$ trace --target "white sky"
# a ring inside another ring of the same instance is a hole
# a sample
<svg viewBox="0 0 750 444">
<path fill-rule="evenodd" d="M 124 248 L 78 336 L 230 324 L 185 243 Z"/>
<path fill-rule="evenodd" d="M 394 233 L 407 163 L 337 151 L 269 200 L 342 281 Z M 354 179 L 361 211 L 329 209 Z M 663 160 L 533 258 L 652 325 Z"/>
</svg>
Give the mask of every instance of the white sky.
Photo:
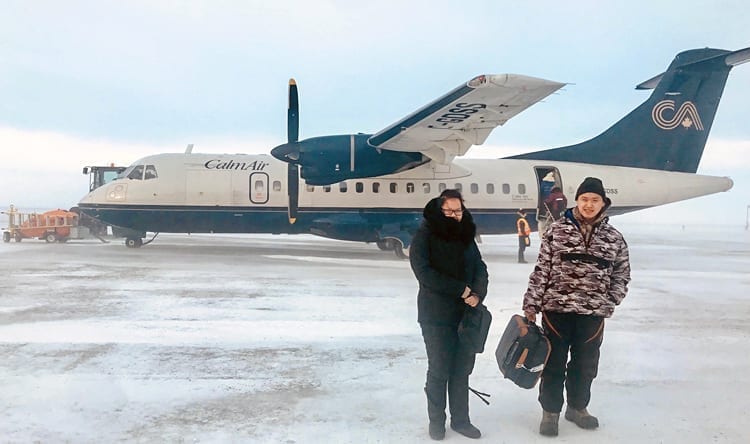
<svg viewBox="0 0 750 444">
<path fill-rule="evenodd" d="M 301 88 L 301 136 L 378 131 L 478 74 L 511 72 L 571 83 L 566 88 L 494 131 L 486 144 L 501 149 L 473 148 L 472 156 L 491 157 L 575 143 L 601 132 L 645 99 L 648 93 L 633 90 L 635 85 L 663 71 L 678 51 L 706 46 L 735 50 L 749 46 L 743 1 L 528 2 L 476 1 L 472 3 L 439 1 L 383 2 L 138 1 L 62 2 L 4 1 L 0 25 L 0 207 L 12 202 L 23 207 L 73 206 L 87 190 L 87 181 L 80 171 L 84 165 L 115 163 L 124 166 L 148 153 L 182 151 L 187 143 L 194 143 L 196 152 L 266 152 L 286 139 L 286 80 L 295 76 Z M 726 211 L 721 222 L 744 223 L 746 205 L 750 204 L 750 132 L 746 124 L 746 104 L 750 99 L 750 67 L 737 66 L 730 75 L 699 172 L 733 177 L 736 186 L 731 192 L 694 201 L 647 212 L 655 220 L 667 222 L 692 218 L 715 222 L 714 210 Z"/>
</svg>

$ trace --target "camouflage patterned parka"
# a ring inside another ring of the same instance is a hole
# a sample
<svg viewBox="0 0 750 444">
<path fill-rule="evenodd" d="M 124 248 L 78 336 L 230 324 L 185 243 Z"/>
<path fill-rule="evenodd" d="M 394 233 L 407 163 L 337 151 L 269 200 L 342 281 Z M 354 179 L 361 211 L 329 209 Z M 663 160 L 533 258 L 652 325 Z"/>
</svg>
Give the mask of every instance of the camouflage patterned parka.
<svg viewBox="0 0 750 444">
<path fill-rule="evenodd" d="M 593 224 L 593 230 L 587 247 L 578 221 L 574 217 L 572 209 L 568 209 L 562 218 L 552 223 L 544 233 L 536 265 L 530 277 L 528 288 L 524 296 L 523 307 L 524 311 L 573 313 L 606 317 L 611 317 L 616 306 L 625 298 L 630 277 L 630 271 L 628 247 L 621 233 L 608 223 L 608 216 Z"/>
</svg>

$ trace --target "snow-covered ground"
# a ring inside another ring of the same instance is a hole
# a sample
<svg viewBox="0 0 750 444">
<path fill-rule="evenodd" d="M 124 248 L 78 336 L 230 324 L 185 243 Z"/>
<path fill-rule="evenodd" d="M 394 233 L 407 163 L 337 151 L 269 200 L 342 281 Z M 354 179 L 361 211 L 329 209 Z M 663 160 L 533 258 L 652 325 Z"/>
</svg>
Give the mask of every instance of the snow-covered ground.
<svg viewBox="0 0 750 444">
<path fill-rule="evenodd" d="M 0 245 L 0 442 L 120 442 L 429 443 L 423 386 L 427 361 L 416 319 L 416 283 L 407 263 L 370 245 L 334 241 L 307 236 L 214 236 L 160 235 L 153 244 L 134 251 L 114 242 L 83 241 L 55 244 L 27 240 Z M 601 429 L 587 432 L 562 419 L 557 442 L 750 443 L 750 235 L 742 227 L 644 226 L 617 223 L 630 245 L 633 277 L 629 295 L 606 326 L 599 377 L 595 380 L 590 411 L 600 417 Z M 514 264 L 517 240 L 512 236 L 486 237 L 480 247 L 490 270 L 490 294 L 486 302 L 495 317 L 486 353 L 480 355 L 470 385 L 492 395 L 490 407 L 471 396 L 471 416 L 487 443 L 552 442 L 537 434 L 541 414 L 535 390 L 524 390 L 501 378 L 493 353 L 509 315 L 517 312 L 532 264 Z M 446 442 L 467 441 L 449 429 Z M 535 257 L 537 237 L 528 257 Z"/>
</svg>

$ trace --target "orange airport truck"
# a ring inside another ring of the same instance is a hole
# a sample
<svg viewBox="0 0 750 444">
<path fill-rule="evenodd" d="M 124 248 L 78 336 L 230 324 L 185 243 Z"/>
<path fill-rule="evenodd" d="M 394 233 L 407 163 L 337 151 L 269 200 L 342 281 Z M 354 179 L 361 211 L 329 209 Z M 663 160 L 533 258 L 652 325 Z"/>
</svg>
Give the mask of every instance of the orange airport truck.
<svg viewBox="0 0 750 444">
<path fill-rule="evenodd" d="M 9 211 L 3 213 L 8 215 L 8 227 L 3 233 L 3 241 L 8 243 L 12 239 L 19 243 L 23 239 L 36 238 L 50 243 L 55 242 L 65 242 L 70 239 L 78 239 L 86 237 L 88 229 L 79 225 L 79 215 L 74 212 L 58 209 L 40 213 L 31 213 L 19 212 L 12 204 Z"/>
</svg>

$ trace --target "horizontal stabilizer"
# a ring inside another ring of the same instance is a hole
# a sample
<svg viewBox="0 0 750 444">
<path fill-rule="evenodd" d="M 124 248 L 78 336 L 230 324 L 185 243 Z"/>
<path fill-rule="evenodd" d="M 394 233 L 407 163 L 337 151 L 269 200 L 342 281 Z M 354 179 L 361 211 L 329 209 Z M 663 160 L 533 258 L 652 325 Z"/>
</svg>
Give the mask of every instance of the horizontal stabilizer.
<svg viewBox="0 0 750 444">
<path fill-rule="evenodd" d="M 750 47 L 739 50 L 730 52 L 729 52 L 697 61 L 693 60 L 680 66 L 685 66 L 700 63 L 719 58 L 724 58 L 724 61 L 727 66 L 736 66 L 746 62 L 750 61 Z M 636 86 L 636 89 L 641 90 L 645 90 L 654 89 L 659 83 L 666 72 L 664 72 L 643 82 Z M 676 67 L 672 66 L 669 68 L 672 69 Z"/>
</svg>

